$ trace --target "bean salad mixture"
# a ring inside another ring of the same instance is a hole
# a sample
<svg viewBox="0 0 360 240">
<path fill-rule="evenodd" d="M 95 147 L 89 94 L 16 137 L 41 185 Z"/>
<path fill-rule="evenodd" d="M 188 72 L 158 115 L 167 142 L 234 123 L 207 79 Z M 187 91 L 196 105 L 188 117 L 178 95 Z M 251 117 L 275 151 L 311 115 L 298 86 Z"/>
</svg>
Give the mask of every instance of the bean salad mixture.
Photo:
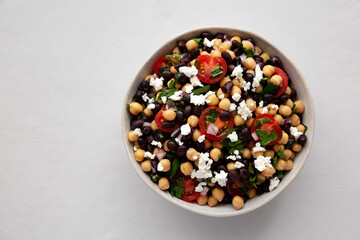
<svg viewBox="0 0 360 240">
<path fill-rule="evenodd" d="M 277 56 L 271 57 L 258 46 L 253 39 L 219 33 L 214 35 L 208 32 L 203 32 L 197 37 L 192 39 L 177 41 L 176 46 L 171 53 L 158 59 L 154 63 L 153 73 L 149 73 L 139 85 L 132 101 L 128 106 L 131 117 L 131 130 L 128 134 L 128 138 L 134 145 L 134 154 L 142 169 L 161 190 L 168 191 L 173 196 L 185 201 L 213 207 L 219 204 L 231 203 L 235 209 L 241 209 L 246 201 L 265 192 L 273 191 L 279 184 L 285 173 L 293 168 L 293 163 L 296 153 L 300 152 L 307 141 L 306 132 L 307 128 L 302 122 L 304 107 L 302 100 L 298 100 L 296 90 L 291 87 L 291 81 Z"/>
</svg>

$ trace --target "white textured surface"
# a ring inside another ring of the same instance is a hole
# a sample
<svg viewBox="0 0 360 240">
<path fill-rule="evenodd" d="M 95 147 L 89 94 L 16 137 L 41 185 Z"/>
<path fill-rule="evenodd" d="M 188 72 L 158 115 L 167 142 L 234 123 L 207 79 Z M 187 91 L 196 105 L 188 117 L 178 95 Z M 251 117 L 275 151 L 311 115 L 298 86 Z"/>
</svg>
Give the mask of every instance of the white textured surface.
<svg viewBox="0 0 360 240">
<path fill-rule="evenodd" d="M 358 239 L 360 211 L 358 202 L 360 198 L 359 176 L 360 168 L 358 153 L 360 128 L 358 123 L 360 94 L 359 1 L 302 1 L 294 4 L 289 1 L 258 1 L 259 5 L 236 1 L 223 1 L 213 5 L 206 1 L 188 1 L 183 3 L 172 1 L 87 1 L 83 0 L 55 1 L 0 1 L 0 240 L 97 239 L 221 239 Z M 193 214 L 169 203 L 151 191 L 136 174 L 126 156 L 120 134 L 120 111 L 122 95 L 143 62 L 166 40 L 184 31 L 204 25 L 227 25 L 254 31 L 280 47 L 305 75 L 314 98 L 316 113 L 316 132 L 311 154 L 303 170 L 294 182 L 272 202 L 249 214 L 231 218 L 213 218 Z"/>
</svg>

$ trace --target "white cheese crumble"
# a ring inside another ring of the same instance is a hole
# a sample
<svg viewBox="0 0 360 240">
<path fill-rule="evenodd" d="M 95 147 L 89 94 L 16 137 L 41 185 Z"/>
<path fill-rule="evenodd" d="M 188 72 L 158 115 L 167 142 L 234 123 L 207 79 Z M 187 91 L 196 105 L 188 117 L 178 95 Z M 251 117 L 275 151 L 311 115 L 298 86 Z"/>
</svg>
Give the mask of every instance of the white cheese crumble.
<svg viewBox="0 0 360 240">
<path fill-rule="evenodd" d="M 204 190 L 204 186 L 208 185 L 207 184 L 206 182 L 200 182 L 195 188 L 195 192 L 202 192 Z"/>
<path fill-rule="evenodd" d="M 255 168 L 259 170 L 260 171 L 261 171 L 265 170 L 265 167 L 272 167 L 271 162 L 271 157 L 265 157 L 261 155 L 259 157 L 258 155 L 258 159 L 257 157 L 254 162 L 255 164 Z"/>
<path fill-rule="evenodd" d="M 164 96 L 162 98 L 161 96 L 161 101 L 165 104 L 167 102 L 167 98 L 168 97 Z"/>
<path fill-rule="evenodd" d="M 141 135 L 142 137 L 141 129 L 140 128 L 136 128 L 133 130 L 133 134 L 134 134 L 140 137 Z"/>
<path fill-rule="evenodd" d="M 179 72 L 184 74 L 185 75 L 190 78 L 190 77 L 195 76 L 198 74 L 198 71 L 196 67 L 194 66 L 189 67 L 185 66 L 179 68 Z"/>
<path fill-rule="evenodd" d="M 235 155 L 239 155 L 241 153 L 237 150 L 235 150 L 234 153 Z"/>
<path fill-rule="evenodd" d="M 292 136 L 295 136 L 293 137 L 297 140 L 303 133 L 304 132 L 297 131 L 299 130 L 295 127 L 290 127 L 290 132 Z"/>
<path fill-rule="evenodd" d="M 146 107 L 151 110 L 155 108 L 155 104 L 153 103 L 151 103 Z"/>
<path fill-rule="evenodd" d="M 150 81 L 150 86 L 153 86 L 156 91 L 160 90 L 161 88 L 162 90 L 163 84 L 164 79 L 162 77 L 160 78 L 155 78 L 157 79 L 151 78 Z"/>
<path fill-rule="evenodd" d="M 156 146 L 160 148 L 162 147 L 162 146 L 161 142 L 153 140 L 151 143 L 151 145 Z"/>
<path fill-rule="evenodd" d="M 243 73 L 243 70 L 241 66 L 242 65 L 239 65 L 235 67 L 231 74 L 231 77 L 235 77 L 237 79 L 241 79 L 243 76 L 242 71 Z"/>
<path fill-rule="evenodd" d="M 177 145 L 182 146 L 183 144 L 184 143 L 180 140 L 176 138 L 175 137 L 175 141 L 179 144 Z"/>
<path fill-rule="evenodd" d="M 234 103 L 231 103 L 229 109 L 230 112 L 235 111 L 237 107 L 238 106 Z"/>
<path fill-rule="evenodd" d="M 264 114 L 268 113 L 268 108 L 267 107 L 263 107 L 262 112 L 260 113 Z"/>
<path fill-rule="evenodd" d="M 243 81 L 243 85 L 242 86 L 244 91 L 246 91 L 250 90 L 251 86 L 251 83 L 249 82 Z"/>
<path fill-rule="evenodd" d="M 238 141 L 238 136 L 236 132 L 237 131 L 233 131 L 232 133 L 227 136 L 227 138 L 229 138 L 231 142 L 235 142 Z"/>
<path fill-rule="evenodd" d="M 220 96 L 218 97 L 220 100 L 224 99 L 224 94 L 220 94 L 222 95 L 218 95 Z"/>
<path fill-rule="evenodd" d="M 221 170 L 220 173 L 216 172 L 215 173 L 214 171 L 215 175 L 211 180 L 212 183 L 214 183 L 218 182 L 219 185 L 223 187 L 227 186 L 226 185 L 228 173 L 224 172 L 226 171 Z"/>
<path fill-rule="evenodd" d="M 186 86 L 185 87 L 185 92 L 190 94 L 192 91 L 194 87 L 193 85 L 188 85 Z"/>
<path fill-rule="evenodd" d="M 191 178 L 195 178 L 195 177 L 199 179 L 209 178 L 212 177 L 212 173 L 210 169 L 213 162 L 213 160 L 209 158 L 209 153 L 199 153 L 199 157 L 198 170 L 196 170 L 194 169 L 191 174 Z"/>
<path fill-rule="evenodd" d="M 138 150 L 136 146 L 134 146 L 133 149 L 134 152 Z"/>
<path fill-rule="evenodd" d="M 149 99 L 150 101 L 150 99 L 147 94 L 146 92 L 142 97 L 142 100 L 143 98 L 144 102 L 147 102 Z"/>
<path fill-rule="evenodd" d="M 209 102 L 206 98 L 210 95 L 215 93 L 212 91 L 208 91 L 205 95 L 201 94 L 195 95 L 192 93 L 191 92 L 190 99 L 190 103 L 191 103 L 195 105 L 203 105 L 207 102 Z"/>
<path fill-rule="evenodd" d="M 198 142 L 201 143 L 205 140 L 205 137 L 206 139 L 205 135 L 201 135 L 200 137 L 199 135 Z"/>
<path fill-rule="evenodd" d="M 239 169 L 245 166 L 244 164 L 238 161 L 236 161 L 234 165 L 235 168 Z"/>
<path fill-rule="evenodd" d="M 190 83 L 195 87 L 200 86 L 198 87 L 203 87 L 203 85 L 196 75 L 191 77 L 190 78 Z"/>
<path fill-rule="evenodd" d="M 151 154 L 150 152 L 146 151 L 144 155 L 145 159 L 147 156 L 147 158 L 154 159 L 155 158 L 155 154 Z"/>
<path fill-rule="evenodd" d="M 189 124 L 188 123 L 183 125 L 182 125 L 180 129 L 181 129 L 181 133 L 184 137 L 185 136 L 191 133 L 191 128 Z"/>
<path fill-rule="evenodd" d="M 255 92 L 257 87 L 260 86 L 260 83 L 263 77 L 263 73 L 259 65 L 256 65 L 255 72 L 255 76 L 253 80 L 252 87 L 252 91 Z"/>
<path fill-rule="evenodd" d="M 279 185 L 280 181 L 278 178 L 279 177 L 275 177 L 271 179 L 270 180 L 269 191 L 272 191 Z"/>
<path fill-rule="evenodd" d="M 263 107 L 264 102 L 262 101 L 259 102 L 259 107 Z"/>
<path fill-rule="evenodd" d="M 276 112 L 279 108 L 279 106 L 277 105 L 273 105 L 271 108 L 276 110 Z"/>
<path fill-rule="evenodd" d="M 163 165 L 159 162 L 157 166 L 157 171 L 163 171 L 164 169 Z"/>
<path fill-rule="evenodd" d="M 183 92 L 180 90 L 178 91 L 177 91 L 171 96 L 168 98 L 174 101 L 180 101 L 181 100 L 181 96 Z"/>
<path fill-rule="evenodd" d="M 252 149 L 254 153 L 259 152 L 265 152 L 266 150 L 264 147 L 263 148 L 259 142 L 257 143 L 256 144 L 253 148 L 254 149 Z"/>
<path fill-rule="evenodd" d="M 237 111 L 239 115 L 241 115 L 242 118 L 246 121 L 248 117 L 252 115 L 252 114 L 250 110 L 247 106 L 245 100 L 243 100 L 238 107 L 238 111 Z"/>
<path fill-rule="evenodd" d="M 237 156 L 233 155 L 230 155 L 226 158 L 234 161 L 238 160 L 237 159 Z"/>
<path fill-rule="evenodd" d="M 240 100 L 241 96 L 239 93 L 235 93 L 232 97 L 233 100 L 237 102 Z"/>
<path fill-rule="evenodd" d="M 213 47 L 214 45 L 215 39 L 214 39 L 210 41 L 209 39 L 205 38 L 204 37 L 203 45 L 207 47 Z"/>
</svg>

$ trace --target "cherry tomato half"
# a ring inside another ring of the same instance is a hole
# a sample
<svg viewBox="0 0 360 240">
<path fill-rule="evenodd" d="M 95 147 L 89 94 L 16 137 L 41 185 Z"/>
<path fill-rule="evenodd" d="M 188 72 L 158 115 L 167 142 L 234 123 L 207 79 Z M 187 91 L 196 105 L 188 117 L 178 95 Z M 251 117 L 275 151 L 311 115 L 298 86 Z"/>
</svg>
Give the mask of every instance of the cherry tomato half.
<svg viewBox="0 0 360 240">
<path fill-rule="evenodd" d="M 231 129 L 234 127 L 234 123 L 233 118 L 228 119 L 230 120 L 224 121 L 220 120 L 219 115 L 220 117 L 220 114 L 223 110 L 217 107 L 209 107 L 204 110 L 200 116 L 199 122 L 199 126 L 201 134 L 205 135 L 206 138 L 211 139 L 209 140 L 219 141 L 225 137 L 226 137 L 226 131 Z M 210 109 L 215 109 L 220 112 L 219 113 L 214 123 L 215 125 L 218 129 L 218 131 L 217 135 L 213 135 L 208 133 L 208 128 L 211 122 L 208 120 L 208 116 L 210 111 Z"/>
<path fill-rule="evenodd" d="M 282 78 L 282 82 L 280 86 L 280 88 L 276 89 L 274 95 L 275 98 L 280 96 L 285 93 L 286 90 L 288 86 L 288 77 L 286 73 L 281 69 L 277 67 L 274 67 L 275 70 L 273 75 L 280 75 Z"/>
<path fill-rule="evenodd" d="M 199 80 L 205 83 L 212 84 L 216 83 L 223 79 L 227 71 L 227 66 L 226 62 L 223 58 L 219 57 L 212 57 L 208 55 L 201 55 L 197 57 L 197 61 L 199 62 L 197 69 L 198 69 L 198 74 L 197 76 Z M 214 77 L 211 77 L 211 73 L 215 68 L 219 67 L 222 72 L 222 73 Z"/>
<path fill-rule="evenodd" d="M 158 128 L 163 131 L 166 132 L 172 132 L 176 130 L 176 129 L 180 127 L 180 126 L 181 125 L 177 124 L 172 128 L 166 128 L 162 127 L 162 123 L 166 122 L 165 118 L 163 116 L 163 112 L 165 108 L 165 104 L 160 111 L 156 114 L 155 118 L 155 122 Z"/>
<path fill-rule="evenodd" d="M 182 187 L 184 190 L 183 197 L 182 195 L 181 200 L 188 202 L 191 202 L 195 200 L 200 194 L 199 192 L 195 192 L 195 188 L 198 184 L 199 183 L 197 179 L 195 178 L 193 179 L 189 176 L 184 176 L 182 180 Z"/>
<path fill-rule="evenodd" d="M 157 59 L 154 65 L 154 73 L 156 73 L 159 77 L 159 72 L 163 66 L 166 66 L 164 65 L 168 66 L 168 60 L 164 57 L 159 57 L 161 58 Z"/>
<path fill-rule="evenodd" d="M 235 182 L 227 181 L 226 188 L 229 194 L 233 196 L 241 196 L 245 194 L 241 189 L 246 187 L 242 182 L 238 181 Z"/>
<path fill-rule="evenodd" d="M 266 145 L 269 146 L 274 145 L 281 139 L 282 135 L 282 131 L 280 127 L 276 122 L 272 115 L 268 114 L 261 114 L 255 118 L 251 126 L 251 130 L 252 136 L 255 134 L 257 129 L 264 130 L 269 134 L 272 131 L 276 133 L 277 135 L 277 139 L 274 141 L 273 141 Z M 272 121 L 269 122 L 265 122 L 260 125 L 255 127 L 255 122 L 258 120 L 260 120 L 264 118 L 268 118 Z M 260 142 L 260 139 L 253 139 L 257 142 Z"/>
</svg>

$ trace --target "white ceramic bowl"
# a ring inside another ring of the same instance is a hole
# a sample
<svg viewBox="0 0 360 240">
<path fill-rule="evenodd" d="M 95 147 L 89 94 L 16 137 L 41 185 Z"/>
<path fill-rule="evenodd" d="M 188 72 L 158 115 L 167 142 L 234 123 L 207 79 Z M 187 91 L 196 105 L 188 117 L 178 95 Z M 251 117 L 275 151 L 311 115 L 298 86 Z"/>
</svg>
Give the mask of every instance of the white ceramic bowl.
<svg viewBox="0 0 360 240">
<path fill-rule="evenodd" d="M 122 133 L 125 146 L 131 162 L 138 175 L 152 190 L 170 202 L 187 210 L 200 214 L 209 216 L 222 217 L 240 215 L 251 211 L 267 203 L 274 198 L 281 192 L 296 178 L 303 166 L 309 154 L 313 139 L 315 123 L 315 119 L 313 101 L 311 95 L 304 78 L 300 72 L 290 60 L 276 47 L 261 37 L 253 33 L 237 29 L 224 27 L 208 27 L 193 30 L 183 33 L 169 40 L 146 61 L 130 84 L 126 93 L 124 100 L 122 112 Z M 140 165 L 134 158 L 133 144 L 128 141 L 127 137 L 130 130 L 130 115 L 127 111 L 126 106 L 131 100 L 140 82 L 142 82 L 147 75 L 152 74 L 154 62 L 158 58 L 171 52 L 176 45 L 176 40 L 186 40 L 199 36 L 202 31 L 208 31 L 214 34 L 218 32 L 224 33 L 230 36 L 239 35 L 243 40 L 250 37 L 254 39 L 257 45 L 271 56 L 276 56 L 280 57 L 284 68 L 292 80 L 292 85 L 297 91 L 297 98 L 303 100 L 305 107 L 305 111 L 303 115 L 303 123 L 308 126 L 308 130 L 306 134 L 308 139 L 306 144 L 300 153 L 296 154 L 294 161 L 294 165 L 292 170 L 286 173 L 279 185 L 274 191 L 263 194 L 247 201 L 241 210 L 235 210 L 232 204 L 219 205 L 215 207 L 201 206 L 194 203 L 188 203 L 171 196 L 167 191 L 161 191 L 156 184 L 154 184 L 148 175 L 142 171 Z"/>
</svg>

